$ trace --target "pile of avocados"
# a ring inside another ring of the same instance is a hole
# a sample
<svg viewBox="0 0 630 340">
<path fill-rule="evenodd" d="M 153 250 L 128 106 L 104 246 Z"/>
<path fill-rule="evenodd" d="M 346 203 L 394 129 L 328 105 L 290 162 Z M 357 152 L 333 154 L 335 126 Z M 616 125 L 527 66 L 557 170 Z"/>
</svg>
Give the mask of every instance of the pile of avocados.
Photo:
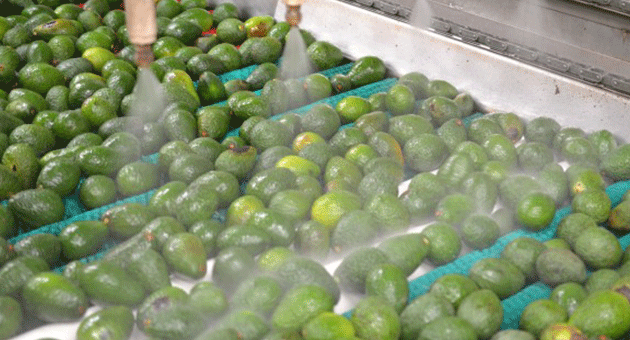
<svg viewBox="0 0 630 340">
<path fill-rule="evenodd" d="M 129 340 L 133 331 L 151 339 L 266 339 L 500 340 L 625 339 L 630 335 L 630 249 L 626 235 L 630 228 L 630 193 L 615 201 L 606 192 L 607 185 L 630 179 L 630 147 L 605 130 L 590 132 L 560 125 L 552 118 L 540 117 L 527 121 L 513 113 L 478 113 L 474 99 L 448 82 L 413 72 L 391 79 L 384 60 L 368 55 L 349 62 L 339 48 L 300 29 L 309 61 L 317 72 L 298 79 L 280 79 L 278 66 L 291 27 L 268 16 L 246 17 L 230 2 L 207 6 L 206 0 L 157 0 L 158 38 L 152 47 L 155 58 L 148 71 L 160 82 L 164 111 L 136 105 L 134 47 L 129 43 L 122 2 L 111 0 L 63 3 L 59 0 L 11 0 L 0 3 L 0 240 L 0 339 L 6 339 L 49 323 L 77 322 L 76 340 Z M 534 283 L 551 288 L 548 298 L 531 301 L 519 314 L 518 329 L 501 329 L 506 312 L 503 303 Z M 464 258 L 471 261 L 469 270 L 441 274 L 418 294 L 408 280 L 422 266 L 446 268 Z M 362 297 L 348 316 L 333 312 L 345 293 Z M 552 223 L 561 207 L 571 206 L 556 226 Z M 177 279 L 192 283 L 189 291 L 172 284 Z M 340 262 L 332 274 L 321 263 Z M 523 229 L 531 236 L 510 237 Z"/>
</svg>

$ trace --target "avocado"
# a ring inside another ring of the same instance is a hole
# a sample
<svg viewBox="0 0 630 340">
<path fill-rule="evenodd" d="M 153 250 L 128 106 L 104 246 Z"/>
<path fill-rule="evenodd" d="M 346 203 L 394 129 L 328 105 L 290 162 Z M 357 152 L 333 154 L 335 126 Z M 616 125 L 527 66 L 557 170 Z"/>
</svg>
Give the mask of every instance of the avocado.
<svg viewBox="0 0 630 340">
<path fill-rule="evenodd" d="M 450 302 L 456 311 L 464 299 L 471 294 L 479 289 L 478 285 L 470 278 L 465 275 L 457 273 L 450 273 L 442 276 L 435 280 L 430 286 L 429 293 L 432 293 L 440 295 Z"/>
<path fill-rule="evenodd" d="M 22 296 L 24 300 L 25 309 L 29 311 L 41 320 L 48 322 L 65 322 L 78 320 L 86 311 L 88 306 L 88 299 L 83 291 L 66 278 L 59 274 L 51 272 L 41 272 L 31 277 L 25 284 L 22 290 Z"/>
<path fill-rule="evenodd" d="M 215 262 L 212 271 L 213 282 L 219 287 L 230 293 L 234 291 L 240 282 L 244 280 L 249 276 L 256 265 L 253 257 L 249 251 L 239 247 L 230 247 L 220 251 L 215 258 Z"/>
<path fill-rule="evenodd" d="M 268 120 L 262 120 L 253 127 L 250 133 L 249 138 L 252 145 L 259 150 L 265 150 L 271 147 L 278 146 L 288 146 L 291 142 L 293 138 L 292 132 L 284 125 L 278 121 Z"/>
<path fill-rule="evenodd" d="M 412 114 L 399 115 L 401 116 L 392 117 L 389 121 L 388 133 L 392 135 L 397 140 L 399 144 L 404 146 L 407 141 L 420 134 L 434 134 L 433 126 L 429 120 L 423 116 Z"/>
<path fill-rule="evenodd" d="M 262 89 L 266 82 L 277 77 L 278 71 L 278 67 L 271 62 L 267 62 L 259 65 L 255 68 L 249 76 L 245 80 L 250 86 L 249 88 L 253 91 Z"/>
<path fill-rule="evenodd" d="M 241 147 L 231 147 L 221 153 L 215 161 L 215 168 L 221 171 L 225 171 L 234 175 L 239 179 L 244 178 L 253 168 L 256 162 L 257 149 L 252 146 L 245 146 Z"/>
<path fill-rule="evenodd" d="M 356 190 L 358 187 L 362 179 L 362 172 L 360 168 L 353 163 L 342 157 L 338 156 L 332 156 L 327 162 L 324 170 L 323 179 L 326 184 L 332 181 L 339 181 L 345 184 L 352 190 Z"/>
<path fill-rule="evenodd" d="M 577 307 L 589 294 L 584 287 L 580 284 L 573 282 L 568 282 L 559 285 L 554 288 L 550 295 L 549 299 L 554 301 L 564 308 L 569 316 L 574 312 Z"/>
<path fill-rule="evenodd" d="M 102 175 L 93 175 L 86 178 L 81 184 L 79 188 L 79 200 L 87 209 L 92 209 L 111 203 L 116 199 L 117 195 L 116 182 L 109 177 Z"/>
<path fill-rule="evenodd" d="M 269 235 L 272 246 L 288 246 L 292 244 L 295 234 L 294 226 L 292 224 L 290 220 L 280 213 L 271 209 L 263 209 L 253 213 L 246 222 L 246 224 L 264 231 Z"/>
<path fill-rule="evenodd" d="M 206 263 L 207 255 L 201 239 L 192 233 L 183 232 L 177 233 L 169 237 L 164 244 L 162 250 L 162 254 L 168 265 L 176 272 L 190 278 L 197 279 L 206 275 Z"/>
<path fill-rule="evenodd" d="M 31 230 L 39 228 L 41 226 L 51 224 L 62 220 L 64 215 L 65 208 L 60 196 L 55 192 L 49 189 L 29 189 L 17 193 L 10 198 L 8 204 L 9 209 L 15 218 L 18 225 L 25 230 Z"/>
<path fill-rule="evenodd" d="M 374 217 L 370 212 L 362 210 L 355 210 L 349 212 L 341 217 L 333 231 L 331 237 L 331 248 L 337 253 L 345 253 L 355 247 L 364 245 L 369 243 L 375 239 L 378 233 L 378 226 Z"/>
<path fill-rule="evenodd" d="M 584 262 L 575 254 L 569 250 L 561 249 L 555 249 L 551 248 L 543 251 L 538 257 L 535 265 L 538 276 L 543 282 L 551 286 L 555 286 L 559 284 L 571 281 L 581 283 L 586 280 L 586 268 Z"/>
<path fill-rule="evenodd" d="M 473 326 L 469 322 L 462 318 L 455 316 L 449 316 L 447 317 L 439 318 L 428 324 L 420 333 L 418 340 L 430 340 L 428 339 L 443 340 L 455 338 L 465 340 L 470 340 L 477 339 L 477 335 Z"/>
<path fill-rule="evenodd" d="M 133 202 L 125 203 L 110 208 L 102 214 L 101 219 L 107 226 L 113 236 L 120 238 L 126 239 L 138 233 L 148 223 L 156 217 L 154 213 L 149 209 L 147 205 Z"/>
<path fill-rule="evenodd" d="M 2 296 L 0 299 L 0 318 L 4 320 L 0 328 L 0 338 L 9 338 L 16 334 L 20 330 L 22 326 L 23 320 L 22 309 L 21 305 L 18 301 L 13 298 L 9 296 Z"/>
<path fill-rule="evenodd" d="M 429 324 L 433 321 L 448 316 L 455 316 L 455 310 L 450 302 L 441 295 L 432 292 L 428 292 L 417 297 L 410 302 L 400 314 L 401 334 L 400 338 L 404 340 L 410 340 L 417 339 L 421 331 Z"/>
<path fill-rule="evenodd" d="M 583 331 L 588 336 L 597 336 L 604 335 L 614 339 L 620 337 L 627 332 L 630 328 L 629 302 L 625 296 L 619 292 L 611 290 L 602 290 L 591 294 L 581 303 L 570 317 L 568 323 Z"/>
<path fill-rule="evenodd" d="M 135 280 L 121 268 L 113 262 L 105 261 L 96 261 L 85 266 L 79 275 L 79 281 L 81 289 L 85 292 L 88 297 L 94 301 L 117 305 L 133 306 L 139 304 L 144 298 L 146 293 L 144 288 L 141 283 Z"/>
<path fill-rule="evenodd" d="M 257 313 L 247 309 L 242 310 L 237 310 L 231 311 L 220 320 L 217 326 L 218 329 L 232 329 L 236 331 L 238 339 L 249 340 L 261 339 L 264 335 L 269 333 L 271 328 L 270 322 L 263 316 Z"/>
<path fill-rule="evenodd" d="M 356 60 L 347 75 L 349 78 L 353 88 L 361 87 L 361 86 L 381 80 L 385 77 L 387 70 L 383 62 L 380 58 L 373 56 L 365 56 Z"/>
<path fill-rule="evenodd" d="M 190 183 L 203 174 L 213 169 L 213 164 L 204 157 L 194 153 L 189 154 L 185 154 L 175 158 L 169 167 L 168 172 L 169 180 L 174 181 L 180 181 L 186 183 Z"/>
<path fill-rule="evenodd" d="M 165 258 L 156 251 L 150 248 L 146 249 L 140 249 L 133 253 L 128 260 L 130 261 L 125 266 L 126 271 L 135 281 L 140 282 L 147 292 L 151 293 L 160 289 L 171 285 L 168 267 Z"/>
<path fill-rule="evenodd" d="M 195 337 L 203 331 L 205 321 L 200 312 L 187 303 L 189 298 L 185 292 L 177 293 L 165 289 L 174 287 L 167 287 L 163 290 L 159 290 L 155 292 L 144 301 L 140 307 L 136 320 L 136 324 L 142 332 L 151 337 L 178 339 L 191 339 Z"/>
<path fill-rule="evenodd" d="M 321 223 L 311 220 L 299 224 L 296 228 L 295 235 L 295 248 L 300 254 L 313 259 L 325 259 L 330 251 L 331 245 L 331 237 L 328 229 Z"/>
<path fill-rule="evenodd" d="M 437 221 L 448 223 L 452 225 L 459 225 L 469 216 L 474 212 L 475 207 L 471 197 L 464 194 L 456 193 L 452 194 L 449 194 L 443 197 L 437 204 L 434 214 Z"/>
<path fill-rule="evenodd" d="M 62 73 L 56 68 L 46 63 L 33 63 L 25 65 L 18 73 L 18 77 L 21 84 L 26 88 L 45 95 L 51 87 L 58 85 L 65 85 L 65 79 Z"/>
<path fill-rule="evenodd" d="M 434 265 L 441 265 L 451 262 L 459 256 L 462 246 L 461 238 L 453 226 L 445 222 L 436 222 L 431 224 L 422 230 L 421 234 L 429 240 L 429 250 L 427 257 Z"/>
<path fill-rule="evenodd" d="M 98 311 L 84 318 L 81 322 L 76 332 L 77 340 L 95 340 L 104 337 L 111 337 L 111 339 L 123 339 L 130 336 L 134 325 L 134 316 L 130 308 L 125 306 L 111 306 Z"/>
<path fill-rule="evenodd" d="M 518 203 L 516 210 L 517 214 L 517 221 L 528 229 L 536 231 L 546 227 L 554 218 L 556 210 L 555 202 L 549 195 L 542 193 L 529 193 L 522 198 Z"/>
<path fill-rule="evenodd" d="M 408 86 L 403 83 L 399 82 L 389 89 L 386 94 L 385 99 L 386 106 L 388 110 L 392 115 L 397 116 L 414 113 L 415 109 L 415 96 L 413 90 Z"/>
<path fill-rule="evenodd" d="M 134 255 L 135 254 L 140 253 L 148 249 L 158 250 L 158 244 L 154 236 L 150 231 L 146 231 L 137 234 L 113 247 L 105 252 L 102 257 L 102 261 L 106 262 L 110 262 L 121 268 L 125 268 L 129 263 Z"/>
<path fill-rule="evenodd" d="M 261 96 L 265 97 L 269 105 L 271 111 L 271 115 L 276 115 L 284 112 L 288 110 L 290 98 L 289 98 L 286 84 L 282 80 L 278 79 L 271 79 L 264 84 L 261 91 Z"/>
<path fill-rule="evenodd" d="M 619 273 L 612 269 L 605 268 L 594 271 L 588 278 L 584 285 L 584 295 L 586 295 L 586 292 L 590 293 L 611 288 L 621 277 Z"/>
<path fill-rule="evenodd" d="M 401 333 L 401 323 L 400 318 L 393 307 L 380 297 L 376 296 L 369 296 L 361 299 L 355 308 L 350 319 L 355 328 L 357 337 L 362 338 L 390 340 L 398 339 Z"/>
<path fill-rule="evenodd" d="M 592 217 L 596 223 L 602 223 L 607 220 L 611 210 L 611 200 L 604 190 L 589 190 L 575 195 L 571 203 L 572 212 L 579 212 L 584 213 Z"/>
<path fill-rule="evenodd" d="M 353 95 L 351 95 L 341 99 L 341 100 L 336 103 L 335 109 L 339 115 L 341 119 L 342 124 L 345 124 L 355 122 L 359 117 L 372 111 L 371 105 L 365 98 Z"/>
<path fill-rule="evenodd" d="M 292 288 L 281 298 L 271 317 L 271 323 L 274 328 L 283 332 L 299 331 L 313 318 L 323 312 L 332 312 L 334 304 L 334 297 L 324 288 L 317 285 L 310 285 L 306 284 Z"/>
<path fill-rule="evenodd" d="M 365 279 L 370 271 L 377 265 L 386 263 L 390 263 L 390 261 L 386 254 L 381 249 L 364 247 L 353 251 L 345 257 L 335 271 L 333 275 L 339 283 L 340 287 L 345 290 L 355 292 L 365 292 Z"/>
<path fill-rule="evenodd" d="M 630 162 L 630 147 L 623 145 L 609 152 L 602 160 L 600 167 L 604 175 L 609 178 L 615 181 L 624 180 L 630 178 L 630 174 L 627 169 Z"/>
<path fill-rule="evenodd" d="M 116 185 L 119 193 L 124 196 L 131 196 L 140 194 L 156 187 L 159 183 L 159 172 L 158 165 L 142 162 L 132 162 L 121 167 L 116 176 Z"/>
<path fill-rule="evenodd" d="M 553 324 L 566 322 L 568 318 L 567 312 L 559 304 L 552 300 L 542 299 L 541 300 L 537 300 L 531 303 L 524 309 L 520 319 L 519 326 L 520 328 L 537 336 L 540 336 L 545 329 Z"/>
<path fill-rule="evenodd" d="M 321 100 L 330 96 L 333 92 L 331 81 L 327 77 L 320 73 L 314 73 L 307 76 L 304 81 L 304 85 L 306 93 L 308 97 L 309 102 L 315 102 Z"/>
<path fill-rule="evenodd" d="M 387 234 L 407 229 L 410 223 L 410 217 L 409 212 L 406 207 L 394 193 L 383 193 L 381 194 L 377 194 L 369 198 L 365 202 L 365 209 L 372 212 L 379 224 L 379 229 L 382 234 Z"/>
<path fill-rule="evenodd" d="M 483 289 L 488 289 L 494 292 L 501 300 L 514 294 L 524 287 L 525 283 L 525 276 L 517 267 L 507 260 L 502 258 L 485 258 L 476 262 L 470 269 L 468 276 L 472 279 Z"/>
<path fill-rule="evenodd" d="M 252 225 L 244 224 L 235 224 L 227 227 L 219 233 L 216 242 L 217 248 L 220 250 L 232 247 L 239 247 L 246 250 L 255 256 L 267 249 L 272 244 L 271 237 L 267 231 Z"/>
<path fill-rule="evenodd" d="M 23 188 L 33 188 L 36 182 L 40 169 L 40 165 L 37 159 L 37 155 L 34 149 L 28 144 L 20 143 L 8 146 L 2 156 L 2 164 L 7 167 L 10 171 L 18 177 Z M 15 186 L 17 185 L 15 184 L 8 187 Z"/>
<path fill-rule="evenodd" d="M 301 332 L 304 339 L 320 339 L 324 338 L 337 339 L 345 339 L 354 338 L 355 330 L 350 320 L 340 315 L 333 312 L 323 312 L 308 322 L 303 328 Z M 270 340 L 268 335 L 265 339 Z"/>
<path fill-rule="evenodd" d="M 305 285 L 318 285 L 326 289 L 333 298 L 336 303 L 340 297 L 340 291 L 339 286 L 333 277 L 322 264 L 312 259 L 299 256 L 291 255 L 281 263 L 279 263 L 275 271 L 275 275 L 285 288 L 290 288 Z"/>
<path fill-rule="evenodd" d="M 301 116 L 302 131 L 311 131 L 316 133 L 326 140 L 330 139 L 337 131 L 341 125 L 341 119 L 338 113 L 328 104 L 317 104 Z"/>
<path fill-rule="evenodd" d="M 229 226 L 237 224 L 244 224 L 254 212 L 265 208 L 265 205 L 261 199 L 256 196 L 247 194 L 239 197 L 233 201 L 228 207 L 226 215 L 226 225 Z"/>
<path fill-rule="evenodd" d="M 272 312 L 281 299 L 283 292 L 281 284 L 274 278 L 267 276 L 254 276 L 240 283 L 231 298 L 232 304 L 238 309 L 247 309 L 265 315 Z"/>
<path fill-rule="evenodd" d="M 347 212 L 360 209 L 362 205 L 362 200 L 358 195 L 350 191 L 341 189 L 330 191 L 317 198 L 313 203 L 311 207 L 311 217 L 312 219 L 321 223 L 331 229 L 335 226 L 343 214 L 347 213 Z"/>
<path fill-rule="evenodd" d="M 337 74 L 332 76 L 331 76 L 330 80 L 334 93 L 342 93 L 350 90 L 354 87 L 349 76 L 342 74 Z"/>
<path fill-rule="evenodd" d="M 535 268 L 535 264 L 538 257 L 546 248 L 542 243 L 535 239 L 527 237 L 519 237 L 507 244 L 501 253 L 501 257 L 506 259 L 518 267 L 525 275 L 528 281 L 533 281 L 538 278 Z"/>
<path fill-rule="evenodd" d="M 58 262 L 61 251 L 61 245 L 60 240 L 56 235 L 43 233 L 44 234 L 33 234 L 21 239 L 13 245 L 13 249 L 18 256 L 23 255 L 37 256 L 43 259 L 48 263 L 52 265 Z"/>
<path fill-rule="evenodd" d="M 503 321 L 503 307 L 499 298 L 493 291 L 486 289 L 481 289 L 471 293 L 464 298 L 458 308 L 456 315 L 461 318 L 469 322 L 474 329 L 478 337 L 482 339 L 487 339 L 498 332 Z"/>
<path fill-rule="evenodd" d="M 488 216 L 480 214 L 473 214 L 464 219 L 460 228 L 461 232 L 461 236 L 464 243 L 473 249 L 483 249 L 489 247 L 494 244 L 500 235 L 500 228 L 496 221 Z"/>
<path fill-rule="evenodd" d="M 350 127 L 340 130 L 332 136 L 328 143 L 338 154 L 345 155 L 350 148 L 358 144 L 365 144 L 367 141 L 367 137 L 365 133 L 361 130 L 355 127 Z"/>
<path fill-rule="evenodd" d="M 215 191 L 205 190 L 201 187 L 189 187 L 179 194 L 175 200 L 174 207 L 175 216 L 183 225 L 188 227 L 199 221 L 211 218 L 218 207 L 219 200 L 218 195 Z"/>
<path fill-rule="evenodd" d="M 82 171 L 89 175 L 96 175 L 113 176 L 119 169 L 121 165 L 118 163 L 116 151 L 111 148 L 99 145 L 100 146 L 89 146 L 82 150 L 78 155 L 77 160 Z"/>
<path fill-rule="evenodd" d="M 212 282 L 204 281 L 197 282 L 191 289 L 189 297 L 189 304 L 195 309 L 200 310 L 205 317 L 216 317 L 221 315 L 228 310 L 228 299 L 224 291 Z"/>
<path fill-rule="evenodd" d="M 585 230 L 575 239 L 575 243 L 573 248 L 575 252 L 589 267 L 594 269 L 613 268 L 617 267 L 620 263 L 623 255 L 623 252 L 619 241 L 615 235 L 607 229 L 602 227 L 590 228 Z"/>
<path fill-rule="evenodd" d="M 372 268 L 366 277 L 366 296 L 377 296 L 382 298 L 394 308 L 397 314 L 400 314 L 405 307 L 409 296 L 409 285 L 407 281 L 405 273 L 396 265 L 392 264 L 380 264 Z"/>
<path fill-rule="evenodd" d="M 403 149 L 404 158 L 409 167 L 418 172 L 423 172 L 432 171 L 439 168 L 440 166 L 448 156 L 449 153 L 447 144 L 438 136 L 432 133 L 422 133 L 409 138 L 405 143 Z"/>
<path fill-rule="evenodd" d="M 530 121 L 525 124 L 525 134 L 524 132 L 525 139 L 531 142 L 539 142 L 549 146 L 551 146 L 553 140 L 561 127 L 553 118 L 545 117 L 536 117 Z"/>
<path fill-rule="evenodd" d="M 272 196 L 281 191 L 288 189 L 294 189 L 296 176 L 291 170 L 284 168 L 272 168 L 259 172 L 250 178 L 245 189 L 245 194 L 249 195 L 253 195 L 257 197 L 265 203 L 267 203 L 271 200 Z"/>
<path fill-rule="evenodd" d="M 438 127 L 452 119 L 459 119 L 463 118 L 458 107 L 453 100 L 442 96 L 432 96 L 424 100 L 420 109 L 422 113 L 431 119 L 434 126 Z"/>
<path fill-rule="evenodd" d="M 162 121 L 165 134 L 168 140 L 180 140 L 188 143 L 197 137 L 197 122 L 194 116 L 188 111 L 181 109 L 176 109 L 165 115 Z"/>
</svg>

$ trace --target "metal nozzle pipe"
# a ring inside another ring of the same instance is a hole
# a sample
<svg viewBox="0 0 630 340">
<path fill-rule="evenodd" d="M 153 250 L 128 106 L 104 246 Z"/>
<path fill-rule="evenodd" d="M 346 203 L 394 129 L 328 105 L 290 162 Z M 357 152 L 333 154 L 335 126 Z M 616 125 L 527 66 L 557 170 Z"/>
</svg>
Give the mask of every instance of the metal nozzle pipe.
<svg viewBox="0 0 630 340">
<path fill-rule="evenodd" d="M 301 21 L 301 17 L 302 19 L 300 8 L 301 10 L 301 5 L 287 5 L 287 10 L 285 19 L 290 26 L 292 27 L 297 26 Z"/>
<path fill-rule="evenodd" d="M 151 48 L 151 44 L 155 42 L 157 38 L 157 30 L 156 9 L 154 0 L 124 0 L 126 16 L 126 24 L 130 41 L 136 48 L 136 62 L 139 67 L 147 67 L 153 60 L 153 56 Z"/>
</svg>

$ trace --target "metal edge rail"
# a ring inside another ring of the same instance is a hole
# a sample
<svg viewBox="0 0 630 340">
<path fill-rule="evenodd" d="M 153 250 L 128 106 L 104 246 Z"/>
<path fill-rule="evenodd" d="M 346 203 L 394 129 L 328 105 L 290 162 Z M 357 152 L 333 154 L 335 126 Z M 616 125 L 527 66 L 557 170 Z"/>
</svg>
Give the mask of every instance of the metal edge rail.
<svg viewBox="0 0 630 340">
<path fill-rule="evenodd" d="M 583 4 L 596 8 L 612 12 L 626 16 L 630 17 L 630 1 L 626 0 L 567 0 L 570 1 L 577 2 Z"/>
</svg>

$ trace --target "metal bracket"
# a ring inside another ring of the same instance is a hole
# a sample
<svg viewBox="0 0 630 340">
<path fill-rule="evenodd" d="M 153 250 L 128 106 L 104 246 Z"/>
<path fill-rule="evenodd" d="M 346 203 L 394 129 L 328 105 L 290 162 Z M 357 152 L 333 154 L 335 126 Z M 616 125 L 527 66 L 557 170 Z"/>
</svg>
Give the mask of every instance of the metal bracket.
<svg viewBox="0 0 630 340">
<path fill-rule="evenodd" d="M 470 29 L 469 29 L 459 26 L 456 33 L 459 36 L 464 40 L 468 42 L 473 42 L 477 41 L 479 37 L 478 33 Z"/>
<path fill-rule="evenodd" d="M 558 58 L 551 56 L 547 55 L 542 58 L 542 62 L 550 68 L 560 72 L 568 72 L 570 68 L 572 62 L 566 59 Z"/>
<path fill-rule="evenodd" d="M 519 59 L 525 60 L 529 62 L 533 62 L 537 60 L 539 55 L 537 51 L 523 46 L 517 45 L 513 44 L 515 45 L 508 45 L 507 52 L 511 54 L 515 57 Z"/>
<path fill-rule="evenodd" d="M 481 35 L 478 40 L 481 44 L 488 46 L 491 49 L 498 52 L 504 52 L 507 50 L 508 46 L 508 41 L 506 40 L 490 36 L 491 35 Z"/>
<path fill-rule="evenodd" d="M 398 6 L 388 2 L 382 1 L 377 1 L 379 0 L 375 1 L 374 2 L 373 6 L 378 9 L 382 11 L 393 15 L 397 13 L 398 11 Z"/>
</svg>

